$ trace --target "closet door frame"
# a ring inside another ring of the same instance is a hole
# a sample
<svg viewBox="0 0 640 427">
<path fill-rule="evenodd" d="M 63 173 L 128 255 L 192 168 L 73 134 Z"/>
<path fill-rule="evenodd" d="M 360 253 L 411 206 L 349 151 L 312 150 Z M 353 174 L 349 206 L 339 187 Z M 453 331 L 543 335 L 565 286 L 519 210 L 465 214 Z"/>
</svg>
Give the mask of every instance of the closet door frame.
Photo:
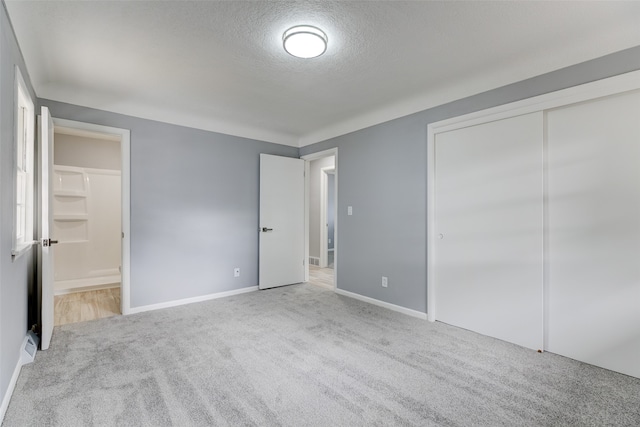
<svg viewBox="0 0 640 427">
<path fill-rule="evenodd" d="M 432 322 L 437 320 L 436 281 L 436 246 L 437 232 L 435 220 L 435 187 L 435 142 L 437 134 L 493 121 L 564 106 L 633 90 L 640 89 L 640 70 L 612 77 L 545 94 L 519 101 L 432 123 L 427 126 L 427 281 L 427 319 Z M 548 268 L 546 258 L 548 239 L 548 223 L 545 212 L 543 218 L 543 230 L 545 254 L 543 288 L 543 299 L 546 295 L 548 287 Z M 544 192 L 547 193 L 546 173 L 544 173 Z"/>
</svg>

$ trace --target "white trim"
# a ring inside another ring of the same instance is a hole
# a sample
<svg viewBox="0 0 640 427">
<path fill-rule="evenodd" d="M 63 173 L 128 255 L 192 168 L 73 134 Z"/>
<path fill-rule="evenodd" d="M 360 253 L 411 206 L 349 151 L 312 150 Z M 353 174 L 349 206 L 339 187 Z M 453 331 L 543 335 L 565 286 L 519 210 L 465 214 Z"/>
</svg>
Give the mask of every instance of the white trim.
<svg viewBox="0 0 640 427">
<path fill-rule="evenodd" d="M 326 268 L 328 264 L 328 225 L 327 221 L 328 187 L 328 171 L 335 172 L 335 166 L 328 166 L 320 169 L 320 235 L 320 257 L 319 268 Z"/>
<path fill-rule="evenodd" d="M 18 258 L 31 249 L 32 243 L 28 242 L 34 238 L 36 228 L 35 224 L 36 192 L 35 180 L 37 163 L 35 157 L 35 148 L 36 140 L 35 127 L 36 113 L 34 103 L 19 66 L 15 65 L 14 91 L 13 118 L 13 138 L 12 145 L 14 149 L 12 161 L 12 177 L 17 180 L 17 168 L 18 134 L 22 129 L 18 129 L 19 116 L 17 112 L 22 100 L 28 111 L 28 116 L 25 116 L 27 133 L 27 163 L 24 167 L 31 170 L 27 175 L 25 202 L 25 210 L 26 214 L 24 228 L 25 236 L 18 243 L 16 236 L 18 231 L 16 226 L 17 214 L 17 202 L 18 194 L 16 181 L 13 181 L 12 218 L 12 249 L 11 253 L 14 260 Z"/>
<path fill-rule="evenodd" d="M 427 307 L 428 319 L 431 323 L 436 321 L 435 314 L 436 310 L 435 299 L 435 238 L 431 238 L 436 229 L 435 216 L 435 133 L 433 128 L 429 124 L 428 129 L 427 152 L 427 183 L 426 187 L 427 197 L 427 228 L 426 232 L 427 244 L 427 261 L 426 265 L 427 273 Z"/>
<path fill-rule="evenodd" d="M 549 266 L 549 258 L 550 250 L 549 239 L 550 235 L 549 230 L 549 172 L 548 168 L 549 162 L 549 151 L 547 121 L 547 112 L 543 113 L 543 149 L 542 147 L 543 157 L 542 161 L 543 167 L 543 185 L 542 192 L 543 196 L 542 221 L 543 227 L 542 250 L 543 259 L 542 298 L 541 302 L 543 311 L 542 316 L 542 345 L 541 350 L 544 351 L 549 348 L 549 308 L 550 304 L 549 297 L 549 285 L 550 281 Z"/>
<path fill-rule="evenodd" d="M 327 181 L 325 172 L 325 168 L 321 168 L 320 173 L 320 220 L 318 225 L 319 227 L 319 249 L 320 259 L 319 268 L 327 268 L 328 255 L 326 251 L 327 243 L 327 232 L 325 224 L 327 219 L 326 208 L 327 200 L 326 202 L 327 192 Z"/>
<path fill-rule="evenodd" d="M 328 125 L 317 130 L 306 133 L 299 137 L 299 144 L 300 148 L 363 129 L 385 122 L 417 113 L 484 92 L 503 87 L 510 84 L 521 82 L 527 79 L 540 75 L 540 72 L 507 80 L 495 80 L 493 84 L 478 84 L 477 81 L 470 85 L 457 82 L 452 85 L 441 87 L 423 94 L 419 94 L 413 98 L 405 99 L 397 103 L 386 105 L 379 109 L 375 110 Z"/>
<path fill-rule="evenodd" d="M 338 152 L 338 148 L 337 147 L 333 148 L 308 154 L 300 157 L 302 159 L 306 161 L 311 161 L 320 159 L 333 156 L 337 156 Z"/>
<path fill-rule="evenodd" d="M 21 244 L 12 249 L 11 254 L 14 260 L 17 259 L 32 248 L 32 246 L 40 242 L 35 240 L 30 242 Z"/>
<path fill-rule="evenodd" d="M 612 77 L 533 97 L 456 117 L 429 124 L 428 128 L 438 133 L 444 132 L 474 125 L 530 113 L 564 106 L 597 98 L 633 90 L 640 89 L 640 70 Z"/>
<path fill-rule="evenodd" d="M 338 170 L 339 161 L 338 158 L 338 147 L 329 149 L 309 154 L 299 157 L 305 161 L 305 260 L 309 260 L 309 218 L 310 212 L 309 203 L 310 181 L 310 162 L 314 160 L 334 156 L 335 186 L 334 223 L 334 258 L 333 277 L 334 289 L 338 290 L 338 246 L 339 242 L 338 223 L 338 182 L 339 177 Z M 309 263 L 306 261 L 305 270 L 305 281 L 309 282 Z"/>
<path fill-rule="evenodd" d="M 299 134 L 282 132 L 258 126 L 196 114 L 191 111 L 169 108 L 161 103 L 136 103 L 123 99 L 111 99 L 103 93 L 84 90 L 80 91 L 68 85 L 53 83 L 39 85 L 38 94 L 40 98 L 60 101 L 76 105 L 157 121 L 230 135 L 291 146 L 300 148 L 396 119 L 420 112 L 488 91 L 525 81 L 529 79 L 611 53 L 611 51 L 601 51 L 593 55 L 571 55 L 571 59 L 556 62 L 554 66 L 546 67 L 542 66 L 533 68 L 529 64 L 520 66 L 511 72 L 504 70 L 498 73 L 482 74 L 475 73 L 471 78 L 464 81 L 457 80 L 447 85 L 438 85 L 407 98 L 349 116 L 340 121 L 322 124 L 315 130 L 304 131 Z"/>
<path fill-rule="evenodd" d="M 168 104 L 162 103 L 150 103 L 136 104 L 127 102 L 124 96 L 114 102 L 95 102 L 99 99 L 103 99 L 102 94 L 84 90 L 79 91 L 74 88 L 67 88 L 54 84 L 46 84 L 38 86 L 38 94 L 41 99 L 53 100 L 73 104 L 79 106 L 160 122 L 234 136 L 241 138 L 257 140 L 295 147 L 299 148 L 299 136 L 290 133 L 267 129 L 263 127 L 253 126 L 233 120 L 216 118 L 209 115 L 196 115 L 183 109 L 166 108 Z"/>
<path fill-rule="evenodd" d="M 0 407 L 0 424 L 2 424 L 5 415 L 7 410 L 19 376 L 21 369 L 23 365 L 22 360 L 22 351 L 28 338 L 25 337 L 20 347 L 16 364 L 13 374 L 11 378 L 4 396 L 2 400 L 2 404 Z"/>
<path fill-rule="evenodd" d="M 436 321 L 435 278 L 435 234 L 436 230 L 435 217 L 435 138 L 437 134 L 458 129 L 535 112 L 547 110 L 619 93 L 640 89 L 640 71 L 635 71 L 545 94 L 456 117 L 428 124 L 427 129 L 427 273 L 427 303 L 428 321 Z"/>
<path fill-rule="evenodd" d="M 56 296 L 76 293 L 90 291 L 119 288 L 121 287 L 120 282 L 120 275 L 118 275 L 116 280 L 115 278 L 111 279 L 107 277 L 84 279 L 76 279 L 65 281 L 54 282 L 54 295 Z M 58 289 L 55 288 L 57 284 Z"/>
<path fill-rule="evenodd" d="M 131 172 L 130 157 L 130 130 L 94 124 L 63 119 L 53 118 L 55 128 L 60 127 L 67 133 L 74 128 L 76 132 L 84 134 L 89 133 L 95 137 L 100 137 L 102 133 L 103 138 L 107 139 L 111 139 L 115 138 L 120 140 L 121 156 L 121 195 L 122 201 L 121 205 L 122 219 L 121 225 L 123 234 L 122 247 L 121 298 L 121 311 L 123 315 L 130 314 L 130 233 L 130 176 Z"/>
<path fill-rule="evenodd" d="M 128 314 L 132 314 L 156 310 L 189 304 L 227 297 L 241 294 L 256 291 L 258 290 L 258 286 L 251 286 L 235 290 L 215 293 L 196 297 L 188 298 L 143 306 L 130 308 Z"/>
<path fill-rule="evenodd" d="M 54 163 L 54 170 L 69 171 L 82 173 L 83 172 L 98 174 L 104 175 L 121 176 L 121 170 L 111 169 L 90 168 L 86 167 L 79 167 L 73 166 L 59 165 Z M 57 127 L 56 132 L 57 134 Z"/>
<path fill-rule="evenodd" d="M 355 293 L 336 288 L 335 291 L 337 294 L 345 296 L 352 298 L 374 305 L 388 309 L 394 311 L 407 315 L 425 320 L 427 319 L 427 314 L 422 312 L 386 302 L 376 299 L 365 296 Z"/>
<path fill-rule="evenodd" d="M 309 266 L 310 252 L 309 248 L 310 240 L 310 219 L 309 215 L 310 209 L 310 161 L 305 161 L 304 168 L 304 240 L 305 238 L 304 251 L 305 266 L 304 273 L 304 281 L 308 282 L 310 277 L 309 274 Z M 318 266 L 319 264 L 319 258 L 318 260 Z"/>
<path fill-rule="evenodd" d="M 119 142 L 120 140 L 120 135 L 105 133 L 101 133 L 89 130 L 62 126 L 57 126 L 55 130 L 57 133 L 66 135 L 73 136 L 96 139 Z"/>
</svg>

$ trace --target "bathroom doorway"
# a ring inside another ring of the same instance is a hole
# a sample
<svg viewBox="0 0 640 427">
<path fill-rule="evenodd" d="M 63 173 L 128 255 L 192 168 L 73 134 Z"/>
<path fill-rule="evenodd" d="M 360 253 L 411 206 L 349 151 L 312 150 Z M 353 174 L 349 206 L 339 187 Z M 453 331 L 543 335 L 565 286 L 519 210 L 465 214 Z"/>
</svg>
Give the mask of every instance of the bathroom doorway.
<svg viewBox="0 0 640 427">
<path fill-rule="evenodd" d="M 122 157 L 121 136 L 75 128 L 56 124 L 54 128 L 53 172 L 53 237 L 57 242 L 53 266 L 54 272 L 54 326 L 120 315 L 122 303 Z"/>
</svg>

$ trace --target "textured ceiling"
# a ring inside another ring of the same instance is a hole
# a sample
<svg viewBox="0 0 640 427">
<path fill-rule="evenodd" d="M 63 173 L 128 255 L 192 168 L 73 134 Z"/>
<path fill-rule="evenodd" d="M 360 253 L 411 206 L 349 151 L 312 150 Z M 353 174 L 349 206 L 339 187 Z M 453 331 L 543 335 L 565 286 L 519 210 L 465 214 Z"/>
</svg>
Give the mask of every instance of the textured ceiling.
<svg viewBox="0 0 640 427">
<path fill-rule="evenodd" d="M 423 109 L 640 44 L 640 2 L 585 2 L 385 1 L 295 1 L 5 1 L 37 93 L 39 97 L 183 125 L 296 146 L 316 142 Z M 296 24 L 309 24 L 322 28 L 330 38 L 326 54 L 306 61 L 288 55 L 282 48 L 282 32 Z"/>
</svg>

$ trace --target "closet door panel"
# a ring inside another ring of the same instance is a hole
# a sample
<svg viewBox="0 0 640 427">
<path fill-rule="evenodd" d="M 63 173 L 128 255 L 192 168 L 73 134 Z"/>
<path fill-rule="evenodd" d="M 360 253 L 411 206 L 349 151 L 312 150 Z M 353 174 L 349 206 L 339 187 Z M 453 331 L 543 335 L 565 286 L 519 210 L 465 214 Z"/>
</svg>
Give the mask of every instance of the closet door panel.
<svg viewBox="0 0 640 427">
<path fill-rule="evenodd" d="M 535 349 L 542 349 L 543 210 L 543 114 L 539 112 L 437 134 L 435 141 L 435 200 L 436 219 L 435 292 L 436 320 Z"/>
<path fill-rule="evenodd" d="M 547 111 L 548 163 L 548 191 L 549 256 L 548 287 L 546 295 L 548 333 L 545 347 L 549 351 L 640 378 L 640 92 L 636 91 Z"/>
</svg>

